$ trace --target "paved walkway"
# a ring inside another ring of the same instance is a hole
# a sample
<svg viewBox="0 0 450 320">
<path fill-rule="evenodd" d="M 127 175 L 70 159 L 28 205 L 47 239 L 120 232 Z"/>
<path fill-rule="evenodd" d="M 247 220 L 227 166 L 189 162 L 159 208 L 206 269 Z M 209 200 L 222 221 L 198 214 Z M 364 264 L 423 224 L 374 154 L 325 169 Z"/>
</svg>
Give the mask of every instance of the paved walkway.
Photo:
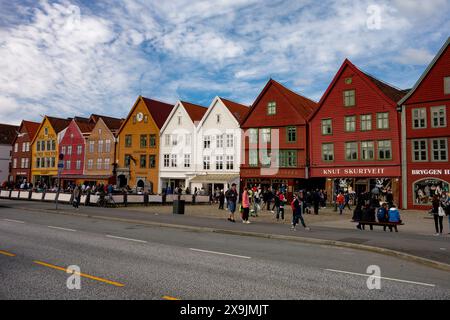
<svg viewBox="0 0 450 320">
<path fill-rule="evenodd" d="M 393 250 L 436 261 L 450 265 L 450 236 L 446 234 L 442 236 L 433 236 L 434 228 L 434 222 L 424 212 L 403 212 L 402 218 L 406 221 L 406 225 L 399 228 L 400 232 L 396 233 L 385 232 L 379 227 L 372 231 L 361 231 L 356 229 L 354 224 L 350 222 L 351 216 L 349 210 L 344 216 L 340 216 L 331 209 L 323 209 L 318 216 L 310 215 L 305 216 L 306 223 L 311 226 L 311 231 L 307 231 L 300 228 L 295 232 L 290 230 L 288 221 L 277 223 L 270 212 L 264 212 L 259 217 L 251 218 L 252 224 L 233 223 L 226 221 L 227 211 L 219 211 L 214 207 L 206 205 L 187 206 L 185 215 L 172 215 L 172 206 L 159 206 L 110 209 L 91 207 L 80 207 L 80 211 L 75 211 L 71 206 L 61 205 L 62 213 L 87 215 L 94 218 L 117 219 L 138 224 L 145 223 L 167 225 L 179 225 L 198 228 L 206 228 L 228 232 L 257 233 L 267 235 L 275 235 L 343 242 Z M 55 212 L 55 204 L 48 203 L 11 200 L 0 200 L 0 205 L 34 211 L 35 209 Z M 292 214 L 288 214 L 286 218 L 290 219 Z"/>
</svg>

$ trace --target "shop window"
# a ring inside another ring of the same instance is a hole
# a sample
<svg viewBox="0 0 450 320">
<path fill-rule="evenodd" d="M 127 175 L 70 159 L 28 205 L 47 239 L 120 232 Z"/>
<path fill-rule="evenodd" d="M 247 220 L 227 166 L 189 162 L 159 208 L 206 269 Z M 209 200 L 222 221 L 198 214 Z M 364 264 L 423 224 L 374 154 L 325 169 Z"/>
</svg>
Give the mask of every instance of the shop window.
<svg viewBox="0 0 450 320">
<path fill-rule="evenodd" d="M 449 184 L 443 180 L 431 178 L 429 179 L 425 179 L 417 181 L 413 184 L 413 200 L 414 204 L 421 205 L 431 205 L 432 199 L 434 195 L 441 195 L 443 191 L 449 192 Z"/>
</svg>

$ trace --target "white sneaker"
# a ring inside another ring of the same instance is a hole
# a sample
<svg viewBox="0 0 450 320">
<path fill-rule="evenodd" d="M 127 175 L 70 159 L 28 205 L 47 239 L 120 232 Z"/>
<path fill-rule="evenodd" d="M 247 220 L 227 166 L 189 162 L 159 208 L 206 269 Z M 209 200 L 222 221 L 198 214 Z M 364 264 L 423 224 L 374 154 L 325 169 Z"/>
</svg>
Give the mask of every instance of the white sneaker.
<svg viewBox="0 0 450 320">
<path fill-rule="evenodd" d="M 308 227 L 305 227 L 306 232 L 307 231 L 308 231 L 312 230 Z"/>
<path fill-rule="evenodd" d="M 437 233 L 435 234 L 433 235 L 435 236 L 439 236 L 441 234 Z"/>
<path fill-rule="evenodd" d="M 247 219 L 246 224 L 250 224 L 250 220 L 249 222 Z"/>
</svg>

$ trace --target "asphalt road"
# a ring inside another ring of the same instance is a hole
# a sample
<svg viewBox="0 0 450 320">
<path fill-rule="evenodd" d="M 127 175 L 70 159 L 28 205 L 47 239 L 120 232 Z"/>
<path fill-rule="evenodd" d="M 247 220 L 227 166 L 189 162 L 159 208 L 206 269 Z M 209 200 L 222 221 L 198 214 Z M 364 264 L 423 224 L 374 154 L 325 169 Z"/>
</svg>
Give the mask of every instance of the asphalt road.
<svg viewBox="0 0 450 320">
<path fill-rule="evenodd" d="M 165 299 L 176 298 L 185 300 L 190 299 L 450 299 L 450 273 L 430 268 L 395 258 L 362 251 L 285 241 L 165 228 L 32 211 L 0 207 L 0 299 Z M 82 274 L 80 290 L 68 290 L 66 283 L 69 276 L 64 270 L 70 265 L 79 266 Z M 381 289 L 369 290 L 366 282 L 368 278 L 367 269 L 369 265 L 378 265 L 381 271 Z"/>
</svg>

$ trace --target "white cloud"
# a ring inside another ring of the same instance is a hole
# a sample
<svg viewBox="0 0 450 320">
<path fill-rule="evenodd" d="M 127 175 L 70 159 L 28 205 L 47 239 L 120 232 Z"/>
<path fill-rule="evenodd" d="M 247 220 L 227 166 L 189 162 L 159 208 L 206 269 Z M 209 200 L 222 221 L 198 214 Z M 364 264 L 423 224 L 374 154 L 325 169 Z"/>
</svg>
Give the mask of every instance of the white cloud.
<svg viewBox="0 0 450 320">
<path fill-rule="evenodd" d="M 424 49 L 407 48 L 399 53 L 399 56 L 394 60 L 399 63 L 409 65 L 425 65 L 429 64 L 434 57 L 434 54 L 430 53 L 428 50 Z"/>
</svg>

